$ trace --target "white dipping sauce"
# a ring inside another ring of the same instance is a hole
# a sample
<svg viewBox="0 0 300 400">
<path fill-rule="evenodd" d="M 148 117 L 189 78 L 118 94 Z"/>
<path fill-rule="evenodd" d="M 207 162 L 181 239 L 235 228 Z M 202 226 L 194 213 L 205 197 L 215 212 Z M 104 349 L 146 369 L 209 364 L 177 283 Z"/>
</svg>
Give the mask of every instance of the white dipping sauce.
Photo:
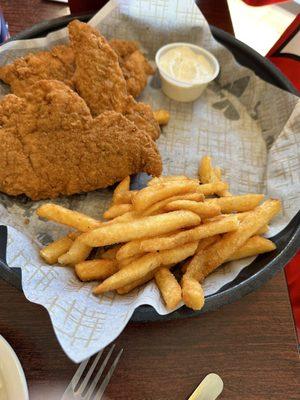
<svg viewBox="0 0 300 400">
<path fill-rule="evenodd" d="M 166 53 L 162 54 L 159 60 L 159 66 L 161 70 L 171 77 L 181 82 L 194 84 L 208 81 L 213 75 L 214 71 L 210 63 L 205 56 L 198 54 L 189 47 L 187 46 L 181 46 L 168 50 Z"/>
</svg>

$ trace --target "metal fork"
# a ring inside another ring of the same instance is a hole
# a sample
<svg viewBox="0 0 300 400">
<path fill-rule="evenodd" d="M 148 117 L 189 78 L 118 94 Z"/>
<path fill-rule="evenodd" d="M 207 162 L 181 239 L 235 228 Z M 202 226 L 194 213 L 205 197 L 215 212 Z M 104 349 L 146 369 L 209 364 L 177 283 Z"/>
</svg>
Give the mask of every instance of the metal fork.
<svg viewBox="0 0 300 400">
<path fill-rule="evenodd" d="M 80 400 L 78 399 L 87 400 L 99 400 L 101 399 L 121 356 L 123 349 L 119 351 L 99 388 L 95 394 L 94 393 L 96 387 L 107 364 L 110 358 L 115 347 L 113 344 L 110 349 L 104 360 L 100 366 L 98 371 L 93 379 L 91 378 L 94 371 L 98 363 L 103 352 L 103 350 L 99 352 L 87 372 L 79 387 L 76 388 L 83 373 L 89 361 L 89 359 L 82 362 L 73 377 L 62 397 L 61 400 Z"/>
</svg>

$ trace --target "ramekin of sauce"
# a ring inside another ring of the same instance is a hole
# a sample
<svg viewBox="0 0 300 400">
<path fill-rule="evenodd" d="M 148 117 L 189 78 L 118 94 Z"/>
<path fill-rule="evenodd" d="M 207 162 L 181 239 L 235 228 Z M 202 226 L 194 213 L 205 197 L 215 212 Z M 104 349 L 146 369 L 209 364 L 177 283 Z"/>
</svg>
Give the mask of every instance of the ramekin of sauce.
<svg viewBox="0 0 300 400">
<path fill-rule="evenodd" d="M 156 54 L 155 60 L 160 74 L 162 87 L 163 92 L 171 99 L 182 102 L 190 102 L 196 100 L 202 93 L 208 84 L 217 77 L 220 68 L 217 59 L 208 51 L 201 47 L 187 43 L 173 43 L 164 46 L 159 49 Z"/>
</svg>

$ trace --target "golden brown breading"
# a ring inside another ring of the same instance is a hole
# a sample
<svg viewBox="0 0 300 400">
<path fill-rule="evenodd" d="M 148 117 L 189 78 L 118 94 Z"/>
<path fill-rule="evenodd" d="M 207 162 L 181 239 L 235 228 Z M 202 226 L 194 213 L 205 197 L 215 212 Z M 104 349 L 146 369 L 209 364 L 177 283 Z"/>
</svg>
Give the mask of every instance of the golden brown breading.
<svg viewBox="0 0 300 400">
<path fill-rule="evenodd" d="M 112 39 L 109 43 L 110 45 L 117 54 L 119 58 L 119 63 L 126 81 L 128 93 L 134 97 L 138 97 L 141 93 L 147 84 L 148 75 L 154 75 L 154 70 L 145 57 L 140 51 L 136 42 L 117 39 Z"/>
<path fill-rule="evenodd" d="M 24 57 L 18 58 L 11 64 L 1 67 L 0 68 L 0 79 L 11 86 L 11 91 L 16 95 L 22 97 L 32 84 L 43 79 L 52 79 L 61 81 L 72 88 L 72 78 L 75 69 L 74 54 L 70 46 L 64 45 L 60 45 L 51 49 L 51 51 L 45 51 L 34 53 L 30 53 Z"/>
<path fill-rule="evenodd" d="M 75 56 L 75 61 L 76 67 L 73 79 L 76 89 L 80 95 L 86 102 L 94 116 L 98 115 L 107 110 L 112 110 L 123 113 L 128 118 L 134 122 L 138 128 L 146 131 L 153 139 L 157 139 L 160 133 L 160 129 L 158 124 L 155 119 L 150 107 L 141 103 L 136 103 L 132 96 L 128 96 L 126 83 L 119 64 L 117 55 L 103 36 L 96 30 L 90 26 L 77 20 L 73 20 L 68 26 L 70 39 Z"/>
<path fill-rule="evenodd" d="M 2 155 L 0 159 L 0 190 L 11 195 L 25 194 L 32 199 L 36 200 L 89 191 L 106 187 L 128 175 L 143 171 L 153 175 L 159 175 L 162 169 L 161 160 L 155 144 L 152 139 L 119 113 L 112 111 L 107 111 L 93 119 L 83 99 L 61 82 L 44 80 L 34 84 L 24 98 L 20 99 L 14 95 L 8 95 L 0 103 L 0 151 Z M 15 112 L 12 118 L 9 114 L 11 108 Z"/>
</svg>

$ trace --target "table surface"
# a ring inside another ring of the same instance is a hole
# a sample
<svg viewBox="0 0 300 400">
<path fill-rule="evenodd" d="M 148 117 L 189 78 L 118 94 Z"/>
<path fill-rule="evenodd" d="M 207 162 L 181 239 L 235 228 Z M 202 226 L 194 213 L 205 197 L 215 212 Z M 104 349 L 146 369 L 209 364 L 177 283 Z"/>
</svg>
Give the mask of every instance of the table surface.
<svg viewBox="0 0 300 400">
<path fill-rule="evenodd" d="M 300 400 L 300 367 L 296 338 L 284 274 L 280 273 L 261 289 L 230 305 L 225 306 L 220 310 L 185 320 L 154 323 L 130 323 L 116 341 L 117 348 L 124 348 L 124 353 L 107 389 L 107 398 L 116 400 L 121 399 L 149 400 L 186 399 L 206 374 L 213 372 L 218 373 L 224 381 L 225 388 L 221 398 L 231 400 L 267 400 L 271 399 Z M 77 368 L 63 353 L 56 339 L 47 313 L 42 307 L 27 301 L 22 293 L 0 280 L 0 332 L 10 343 L 17 353 L 22 364 L 28 381 L 31 400 L 39 400 L 43 397 L 48 400 L 59 399 Z M 68 14 L 69 10 L 66 5 L 43 0 L 2 0 L 1 5 L 11 33 L 14 34 L 44 19 L 49 19 Z M 232 27 L 226 0 L 199 0 L 198 3 L 209 22 L 231 33 Z"/>
</svg>

